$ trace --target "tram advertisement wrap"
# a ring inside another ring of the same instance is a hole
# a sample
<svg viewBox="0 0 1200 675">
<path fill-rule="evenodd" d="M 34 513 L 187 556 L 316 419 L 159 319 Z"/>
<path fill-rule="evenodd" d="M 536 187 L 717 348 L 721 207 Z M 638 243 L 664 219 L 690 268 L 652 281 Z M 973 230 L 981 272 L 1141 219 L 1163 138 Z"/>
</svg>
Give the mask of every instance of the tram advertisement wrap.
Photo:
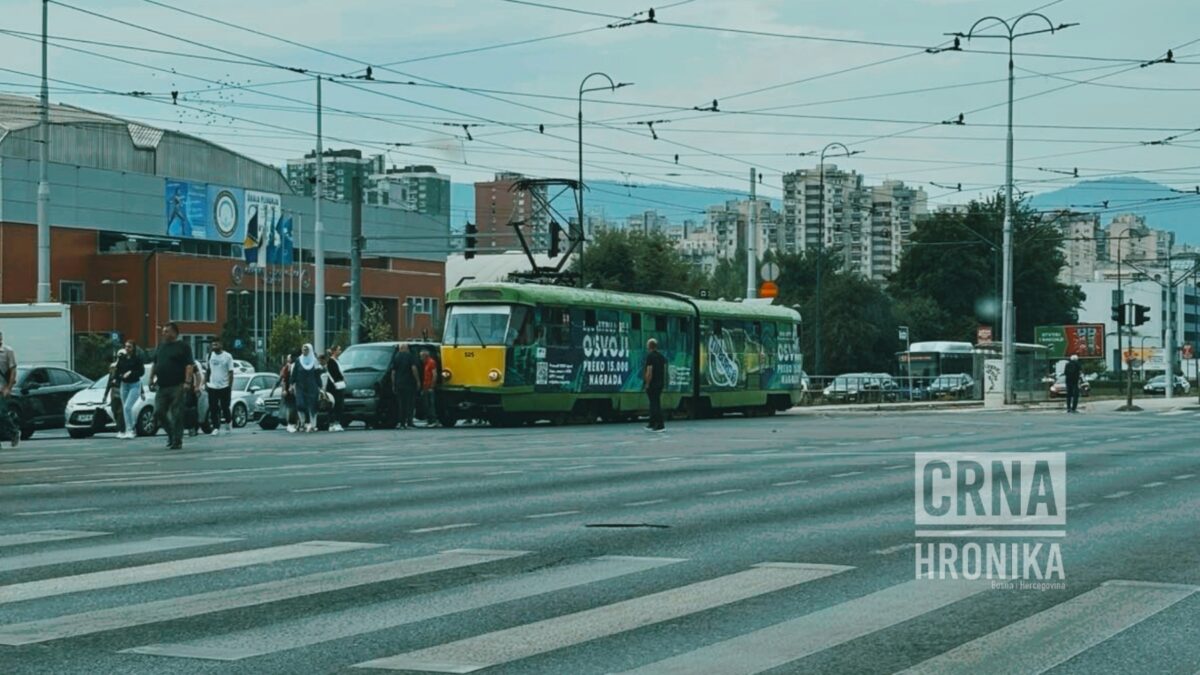
<svg viewBox="0 0 1200 675">
<path fill-rule="evenodd" d="M 731 390 L 748 388 L 774 390 L 792 389 L 800 385 L 802 369 L 797 338 L 794 334 L 778 335 L 776 324 L 768 323 L 758 326 L 745 326 L 723 322 L 719 328 L 706 323 L 701 335 L 701 370 L 704 388 Z"/>
</svg>

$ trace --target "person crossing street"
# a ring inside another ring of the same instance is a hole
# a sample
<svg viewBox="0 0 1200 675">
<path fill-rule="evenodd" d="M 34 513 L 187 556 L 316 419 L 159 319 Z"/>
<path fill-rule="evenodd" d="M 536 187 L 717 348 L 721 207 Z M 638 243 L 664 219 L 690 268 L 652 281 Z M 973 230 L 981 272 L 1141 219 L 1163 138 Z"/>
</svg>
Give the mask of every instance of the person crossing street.
<svg viewBox="0 0 1200 675">
<path fill-rule="evenodd" d="M 127 340 L 123 348 L 118 354 L 115 370 L 115 377 L 118 383 L 119 398 L 123 407 L 123 417 L 124 421 L 123 430 L 117 434 L 117 438 L 132 439 L 136 436 L 136 417 L 133 411 L 137 401 L 141 394 L 142 378 L 145 373 L 145 366 L 136 344 L 133 340 Z"/>
<path fill-rule="evenodd" d="M 666 369 L 667 365 L 666 359 L 658 350 L 658 341 L 652 338 L 647 341 L 647 353 L 645 358 L 643 378 L 645 390 L 649 400 L 649 420 L 645 430 L 655 432 L 661 432 L 665 430 L 661 405 L 661 395 L 668 381 Z"/>
<path fill-rule="evenodd" d="M 1082 373 L 1082 367 L 1078 355 L 1072 355 L 1064 370 L 1064 375 L 1066 387 L 1066 408 L 1068 413 L 1076 413 L 1078 406 L 1080 395 L 1080 384 Z"/>
<path fill-rule="evenodd" d="M 163 342 L 156 351 L 150 377 L 150 388 L 156 391 L 154 404 L 160 426 L 167 432 L 168 442 L 167 449 L 181 450 L 183 443 L 184 419 L 187 393 L 185 389 L 193 380 L 195 364 L 191 348 L 187 343 L 179 340 L 179 328 L 172 322 L 165 325 L 162 330 Z"/>
<path fill-rule="evenodd" d="M 411 352 L 407 343 L 400 343 L 393 357 L 390 366 L 397 407 L 397 418 L 401 429 L 407 429 L 413 426 L 414 403 L 421 379 L 418 365 Z"/>
<path fill-rule="evenodd" d="M 231 433 L 231 424 L 232 417 L 230 405 L 231 401 L 233 360 L 232 355 L 223 349 L 222 341 L 218 338 L 213 341 L 211 351 L 207 361 L 207 371 L 206 386 L 208 393 L 208 410 L 213 436 L 218 435 L 223 428 L 226 434 Z"/>
<path fill-rule="evenodd" d="M 10 412 L 8 399 L 16 385 L 17 371 L 17 362 L 14 350 L 3 343 L 3 333 L 0 331 L 0 440 L 9 440 L 14 448 L 18 446 L 21 434 L 19 423 Z"/>
</svg>

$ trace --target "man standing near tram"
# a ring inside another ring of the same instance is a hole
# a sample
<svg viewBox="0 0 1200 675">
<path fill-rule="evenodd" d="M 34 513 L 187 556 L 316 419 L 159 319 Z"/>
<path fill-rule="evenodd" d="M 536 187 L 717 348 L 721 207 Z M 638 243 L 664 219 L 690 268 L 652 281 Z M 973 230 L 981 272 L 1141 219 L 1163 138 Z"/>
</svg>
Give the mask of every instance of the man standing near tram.
<svg viewBox="0 0 1200 675">
<path fill-rule="evenodd" d="M 650 415 L 646 430 L 653 432 L 661 432 L 665 431 L 661 402 L 662 393 L 668 381 L 667 374 L 667 362 L 665 358 L 658 350 L 658 341 L 652 338 L 647 341 L 647 353 L 644 361 L 643 372 L 644 387 L 649 400 Z"/>
</svg>

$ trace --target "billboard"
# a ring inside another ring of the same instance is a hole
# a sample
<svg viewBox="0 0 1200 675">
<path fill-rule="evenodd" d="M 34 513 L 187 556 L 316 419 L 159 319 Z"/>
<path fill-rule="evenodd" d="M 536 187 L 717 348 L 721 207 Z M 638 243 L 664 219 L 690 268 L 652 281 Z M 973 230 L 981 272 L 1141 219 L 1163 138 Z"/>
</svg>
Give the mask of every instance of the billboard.
<svg viewBox="0 0 1200 675">
<path fill-rule="evenodd" d="M 281 196 L 276 194 L 245 190 L 244 207 L 245 232 L 243 244 L 246 261 L 252 264 L 266 264 L 272 261 L 272 250 L 277 250 L 281 244 L 282 206 Z"/>
<path fill-rule="evenodd" d="M 1104 324 L 1076 324 L 1074 325 L 1040 326 L 1035 327 L 1035 343 L 1048 348 L 1047 358 L 1054 359 L 1068 358 L 1073 355 L 1078 355 L 1082 359 L 1105 359 L 1105 335 Z"/>
<path fill-rule="evenodd" d="M 165 200 L 166 234 L 171 237 L 206 240 L 236 244 L 240 244 L 245 236 L 245 219 L 241 209 L 245 198 L 243 189 L 169 179 L 165 183 Z"/>
</svg>

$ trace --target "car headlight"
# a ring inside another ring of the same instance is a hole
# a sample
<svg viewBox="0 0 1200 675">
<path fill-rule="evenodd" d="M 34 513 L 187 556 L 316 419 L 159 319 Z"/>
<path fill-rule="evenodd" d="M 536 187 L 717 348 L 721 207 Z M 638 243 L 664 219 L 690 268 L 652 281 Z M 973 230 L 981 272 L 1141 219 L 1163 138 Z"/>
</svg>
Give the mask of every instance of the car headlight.
<svg viewBox="0 0 1200 675">
<path fill-rule="evenodd" d="M 257 409 L 264 409 L 265 407 L 263 399 L 259 399 L 255 401 L 254 407 Z"/>
<path fill-rule="evenodd" d="M 375 391 L 372 389 L 356 389 L 351 391 L 351 396 L 355 398 L 373 398 L 375 395 Z"/>
</svg>

